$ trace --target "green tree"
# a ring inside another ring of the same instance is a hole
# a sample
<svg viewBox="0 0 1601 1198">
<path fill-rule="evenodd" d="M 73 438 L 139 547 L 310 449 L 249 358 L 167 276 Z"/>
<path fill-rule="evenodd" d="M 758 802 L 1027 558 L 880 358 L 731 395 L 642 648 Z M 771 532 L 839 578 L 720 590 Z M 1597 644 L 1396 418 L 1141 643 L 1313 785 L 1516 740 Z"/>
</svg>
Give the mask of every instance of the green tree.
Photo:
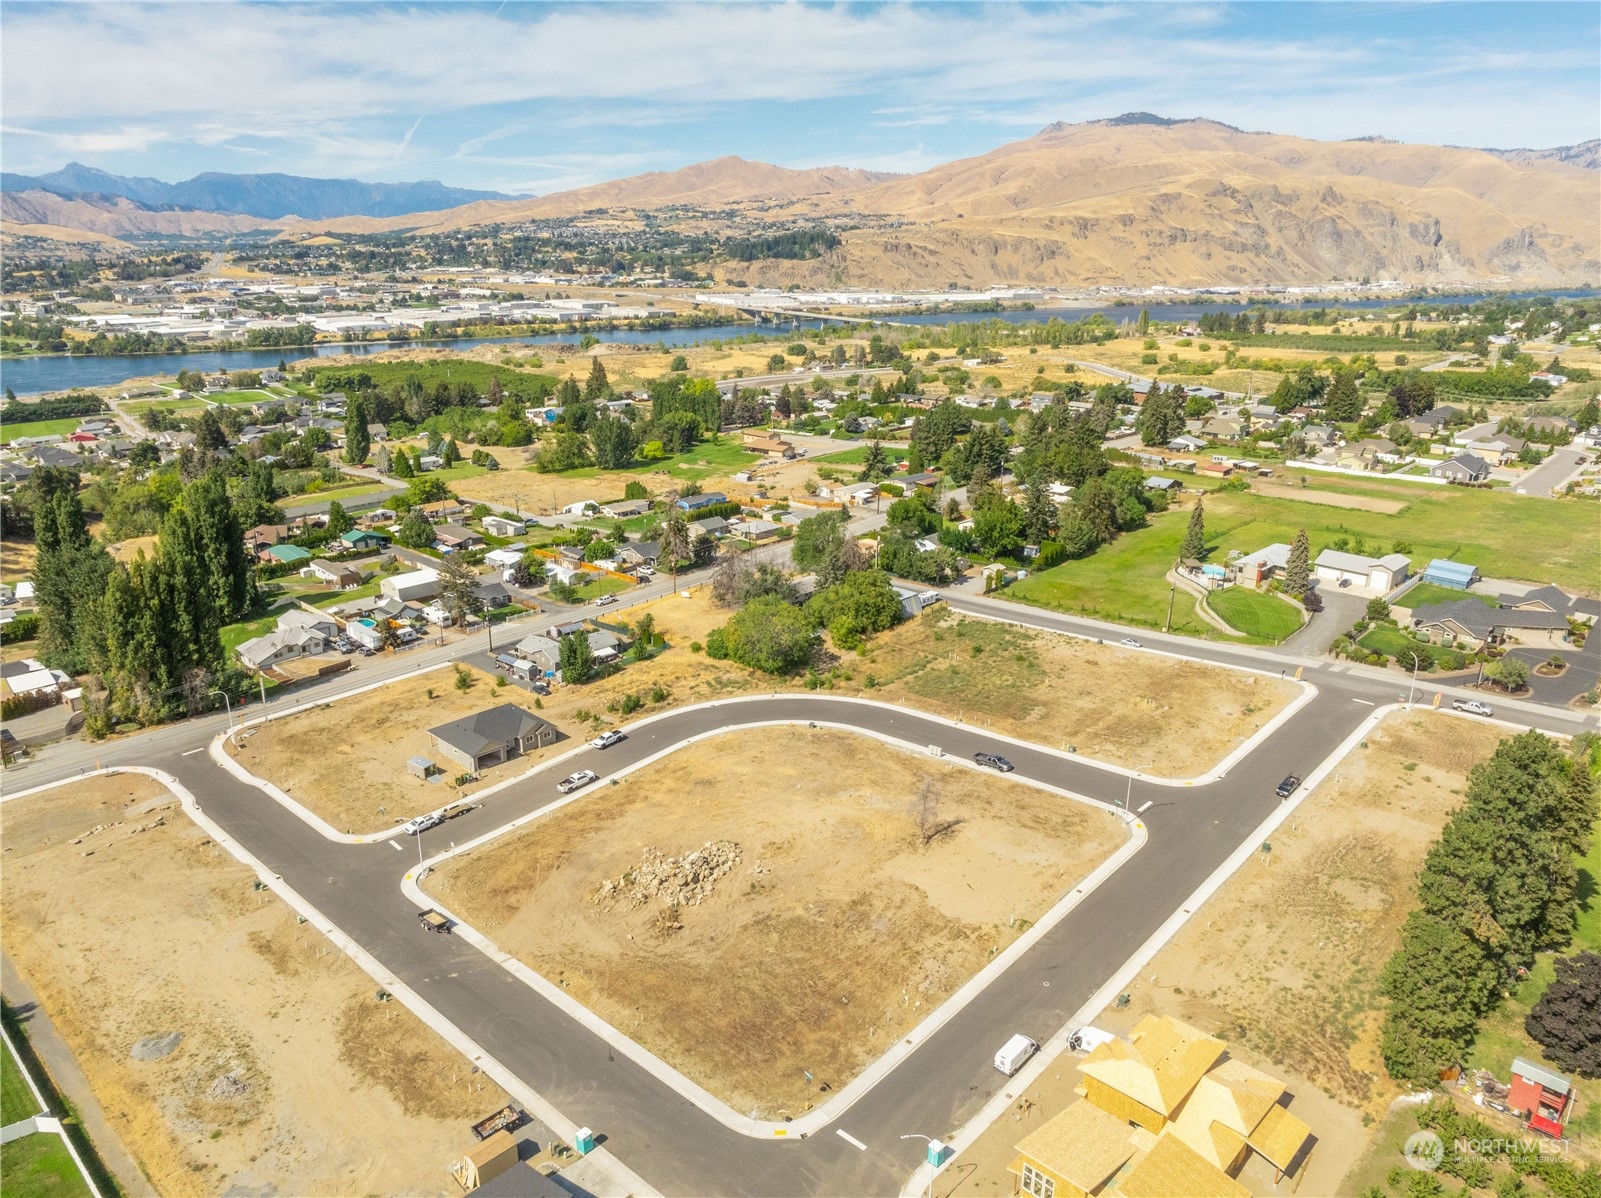
<svg viewBox="0 0 1601 1198">
<path fill-rule="evenodd" d="M 355 522 L 342 503 L 337 500 L 330 501 L 326 528 L 331 538 L 337 538 L 354 529 Z"/>
<path fill-rule="evenodd" d="M 1338 370 L 1334 373 L 1332 383 L 1324 397 L 1323 416 L 1328 420 L 1346 423 L 1355 422 L 1361 418 L 1363 407 L 1357 384 L 1355 372 L 1350 370 Z"/>
<path fill-rule="evenodd" d="M 458 626 L 464 624 L 469 614 L 478 614 L 484 607 L 477 593 L 481 580 L 474 568 L 465 561 L 460 554 L 449 554 L 444 557 L 439 566 L 439 603 L 450 615 L 454 624 Z"/>
<path fill-rule="evenodd" d="M 887 477 L 893 472 L 893 466 L 880 440 L 875 437 L 869 442 L 860 478 L 864 481 L 877 481 Z"/>
<path fill-rule="evenodd" d="M 406 548 L 421 549 L 432 547 L 436 541 L 435 528 L 419 507 L 413 507 L 402 520 L 395 536 L 396 542 Z"/>
<path fill-rule="evenodd" d="M 1197 497 L 1180 550 L 1181 559 L 1200 560 L 1206 552 L 1203 505 L 1202 497 Z"/>
<path fill-rule="evenodd" d="M 661 558 L 665 560 L 671 573 L 674 586 L 676 590 L 676 577 L 679 564 L 692 556 L 692 539 L 690 526 L 681 509 L 674 507 L 661 528 L 659 551 Z"/>
<path fill-rule="evenodd" d="M 592 402 L 604 399 L 609 395 L 610 389 L 608 375 L 599 356 L 592 358 L 592 363 L 589 375 L 584 386 L 583 398 Z"/>
<path fill-rule="evenodd" d="M 567 684 L 581 684 L 587 682 L 595 673 L 594 655 L 587 634 L 580 630 L 561 637 L 559 648 L 559 667 L 562 681 Z"/>
<path fill-rule="evenodd" d="M 1075 505 L 1064 505 L 1061 510 L 1057 540 L 1063 547 L 1068 558 L 1080 558 L 1088 555 L 1103 543 L 1096 528 Z"/>
<path fill-rule="evenodd" d="M 635 446 L 633 427 L 628 420 L 614 417 L 600 417 L 592 424 L 589 431 L 589 438 L 596 464 L 603 469 L 623 469 L 632 464 Z"/>
<path fill-rule="evenodd" d="M 195 429 L 197 449 L 213 451 L 226 449 L 228 445 L 227 437 L 216 416 L 210 408 L 202 409 L 196 421 Z"/>
<path fill-rule="evenodd" d="M 392 464 L 392 473 L 395 478 L 412 479 L 415 474 L 410 455 L 403 445 L 395 448 Z"/>
<path fill-rule="evenodd" d="M 1496 969 L 1476 943 L 1453 926 L 1423 911 L 1413 911 L 1402 929 L 1402 943 L 1382 974 L 1381 984 L 1390 1001 L 1382 1031 L 1381 1052 L 1391 1076 L 1425 1086 L 1438 1084 L 1439 1070 L 1460 1061 L 1478 1030 L 1478 1019 L 1488 1005 L 1498 979 Z"/>
<path fill-rule="evenodd" d="M 1043 481 L 1036 481 L 1028 486 L 1024 526 L 1024 534 L 1029 542 L 1037 544 L 1048 539 L 1057 521 L 1057 506 Z"/>
<path fill-rule="evenodd" d="M 1289 554 L 1283 582 L 1283 591 L 1298 599 L 1302 599 L 1310 589 L 1310 571 L 1309 542 L 1305 528 L 1298 530 Z"/>
<path fill-rule="evenodd" d="M 1527 687 L 1530 674 L 1527 664 L 1517 658 L 1507 656 L 1485 666 L 1484 675 L 1511 693 Z"/>
<path fill-rule="evenodd" d="M 838 583 L 820 590 L 807 605 L 807 611 L 815 622 L 827 628 L 837 648 L 851 650 L 859 647 L 864 637 L 891 627 L 903 618 L 900 599 L 891 586 L 888 575 L 879 570 L 862 570 L 849 573 Z"/>
<path fill-rule="evenodd" d="M 791 559 L 797 569 L 816 573 L 819 588 L 833 586 L 853 570 L 860 569 L 865 563 L 860 548 L 847 532 L 848 512 L 825 512 L 805 519 L 796 526 L 791 546 Z"/>
<path fill-rule="evenodd" d="M 461 455 L 454 437 L 450 437 L 444 441 L 441 450 L 441 460 L 444 467 L 449 468 L 461 462 Z"/>
<path fill-rule="evenodd" d="M 1026 515 L 1022 508 L 1008 500 L 997 499 L 975 508 L 973 535 L 979 546 L 990 556 L 997 557 L 1014 555 L 1022 547 Z"/>
<path fill-rule="evenodd" d="M 344 427 L 345 441 L 343 458 L 346 463 L 360 465 L 366 461 L 370 448 L 369 419 L 366 401 L 360 396 L 356 396 L 349 402 Z"/>
<path fill-rule="evenodd" d="M 591 461 L 587 441 L 581 434 L 567 429 L 546 435 L 542 440 L 535 461 L 536 469 L 541 472 L 551 473 L 580 468 L 589 465 Z"/>
<path fill-rule="evenodd" d="M 774 674 L 784 673 L 804 665 L 811 653 L 814 631 L 812 620 L 806 613 L 777 596 L 761 596 L 750 601 L 719 631 L 724 655 L 737 662 L 761 671 Z"/>
</svg>

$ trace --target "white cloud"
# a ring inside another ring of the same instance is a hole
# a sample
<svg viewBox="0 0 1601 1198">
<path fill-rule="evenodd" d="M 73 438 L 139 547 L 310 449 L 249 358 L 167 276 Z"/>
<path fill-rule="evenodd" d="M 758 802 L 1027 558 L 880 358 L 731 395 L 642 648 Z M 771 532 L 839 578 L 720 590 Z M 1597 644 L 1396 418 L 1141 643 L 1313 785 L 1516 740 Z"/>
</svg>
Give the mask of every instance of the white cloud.
<svg viewBox="0 0 1601 1198">
<path fill-rule="evenodd" d="M 1050 4 L 914 5 L 599 4 L 397 7 L 369 4 L 214 4 L 8 5 L 0 48 L 0 108 L 6 115 L 7 160 L 178 153 L 200 160 L 200 147 L 266 155 L 283 168 L 335 175 L 516 171 L 540 191 L 606 177 L 585 172 L 672 166 L 733 150 L 794 164 L 833 162 L 912 170 L 1060 120 L 1084 120 L 1140 109 L 1173 116 L 1208 116 L 1244 127 L 1333 139 L 1372 133 L 1455 144 L 1558 144 L 1598 134 L 1593 86 L 1600 61 L 1593 40 L 1487 42 L 1457 8 L 1444 5 L 1427 35 L 1388 33 L 1386 5 Z M 1530 103 L 1530 79 L 1539 79 L 1539 102 Z M 574 152 L 592 142 L 614 153 Z"/>
</svg>

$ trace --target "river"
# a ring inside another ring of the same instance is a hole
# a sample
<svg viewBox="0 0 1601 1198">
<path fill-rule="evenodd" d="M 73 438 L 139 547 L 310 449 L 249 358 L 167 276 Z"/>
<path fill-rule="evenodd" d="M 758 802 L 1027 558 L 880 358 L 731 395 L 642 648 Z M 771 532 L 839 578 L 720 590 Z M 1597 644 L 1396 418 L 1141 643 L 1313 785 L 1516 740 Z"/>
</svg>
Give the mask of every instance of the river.
<svg viewBox="0 0 1601 1198">
<path fill-rule="evenodd" d="M 430 341 L 380 342 L 273 349 L 98 357 L 57 355 L 0 360 L 0 384 L 21 395 L 81 388 L 110 387 L 134 378 L 172 377 L 185 368 L 205 373 L 277 367 L 278 362 L 345 354 L 364 356 L 399 348 L 426 346 L 459 350 L 498 344 L 533 346 L 576 343 L 581 332 Z M 1135 318 L 1143 306 L 1158 321 L 1193 320 L 1206 313 L 1236 313 L 1257 305 L 1237 303 L 1186 303 L 1107 306 L 1089 303 L 987 313 L 944 312 L 898 315 L 886 318 L 898 324 L 943 324 L 997 319 L 1013 323 L 1049 320 L 1053 315 L 1072 322 L 1098 310 L 1114 321 Z M 737 337 L 754 332 L 780 332 L 790 324 L 780 327 L 747 323 L 664 330 L 618 330 L 596 333 L 602 341 L 623 344 L 662 344 L 671 348 Z M 1438 297 L 1416 301 L 1421 304 L 1469 304 L 1488 299 L 1519 299 L 1556 292 L 1526 292 Z M 1409 301 L 1393 299 L 1344 300 L 1336 306 L 1356 310 L 1386 309 Z M 792 325 L 797 330 L 816 329 L 826 322 L 805 319 Z M 1561 296 L 1594 297 L 1596 290 L 1562 290 Z M 1281 309 L 1327 306 L 1324 300 L 1313 303 L 1272 305 Z"/>
</svg>

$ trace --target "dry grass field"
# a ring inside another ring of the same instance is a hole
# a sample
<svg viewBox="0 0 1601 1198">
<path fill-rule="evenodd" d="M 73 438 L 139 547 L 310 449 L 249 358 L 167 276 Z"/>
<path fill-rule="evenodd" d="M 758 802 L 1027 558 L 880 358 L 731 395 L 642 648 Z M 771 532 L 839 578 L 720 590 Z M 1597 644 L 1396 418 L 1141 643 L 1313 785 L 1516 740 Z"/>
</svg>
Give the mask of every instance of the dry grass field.
<svg viewBox="0 0 1601 1198">
<path fill-rule="evenodd" d="M 1016 937 L 1124 840 L 1121 828 L 1109 815 L 1060 796 L 836 731 L 770 727 L 705 740 L 492 844 L 436 868 L 425 885 L 442 903 L 631 1037 L 741 1111 L 768 1117 L 799 1114 L 845 1084 Z M 675 907 L 660 893 L 632 902 L 627 888 L 648 874 L 655 852 L 676 859 L 711 842 L 737 846 L 738 864 L 696 889 L 707 895 Z M 924 844 L 911 805 L 926 786 L 951 828 Z"/>
<path fill-rule="evenodd" d="M 1299 693 L 1294 684 L 983 620 L 969 619 L 936 606 L 929 614 L 877 636 L 859 653 L 840 654 L 821 692 L 873 698 L 953 718 L 1160 776 L 1187 777 L 1204 772 L 1266 723 Z M 719 697 L 806 690 L 805 678 L 774 678 L 690 649 L 729 618 L 698 587 L 689 599 L 676 594 L 612 617 L 632 624 L 649 611 L 668 649 L 583 686 L 559 686 L 538 702 L 538 712 L 565 736 L 554 745 L 486 771 L 481 780 L 458 791 L 450 782 L 426 783 L 406 773 L 407 757 L 426 755 L 456 773 L 430 746 L 427 729 L 501 702 L 535 708 L 535 696 L 518 686 L 496 687 L 496 676 L 471 668 L 472 689 L 457 691 L 449 668 L 401 680 L 258 726 L 242 739 L 234 755 L 246 768 L 278 786 L 340 831 L 375 832 L 520 773 L 605 728 L 628 722 L 618 711 L 626 695 L 638 698 L 640 716 Z"/>
<path fill-rule="evenodd" d="M 857 660 L 861 683 L 872 677 L 872 696 L 990 727 L 1016 737 L 1058 747 L 1068 746 L 1086 756 L 1162 776 L 1186 777 L 1202 773 L 1253 734 L 1300 692 L 1296 684 L 990 621 L 966 618 L 938 605 L 920 617 L 869 642 Z"/>
<path fill-rule="evenodd" d="M 1272 838 L 1272 853 L 1257 855 L 1219 891 L 1147 968 L 1133 988 L 1132 1020 L 1148 1010 L 1173 1014 L 1253 1051 L 1312 1082 L 1345 1105 L 1379 1116 L 1398 1091 L 1385 1075 L 1378 1049 L 1380 1017 L 1379 972 L 1397 945 L 1425 852 L 1461 799 L 1468 770 L 1491 753 L 1502 735 L 1497 728 L 1438 713 L 1417 711 L 1389 716 L 1297 810 Z"/>
<path fill-rule="evenodd" d="M 37 993 L 82 1067 L 108 1116 L 159 1194 L 455 1194 L 446 1166 L 472 1142 L 467 1124 L 507 1102 L 444 1042 L 396 1002 L 378 1003 L 373 981 L 273 896 L 253 890 L 254 874 L 213 843 L 161 785 L 136 774 L 77 781 L 0 808 L 5 867 L 0 889 L 7 953 Z"/>
</svg>

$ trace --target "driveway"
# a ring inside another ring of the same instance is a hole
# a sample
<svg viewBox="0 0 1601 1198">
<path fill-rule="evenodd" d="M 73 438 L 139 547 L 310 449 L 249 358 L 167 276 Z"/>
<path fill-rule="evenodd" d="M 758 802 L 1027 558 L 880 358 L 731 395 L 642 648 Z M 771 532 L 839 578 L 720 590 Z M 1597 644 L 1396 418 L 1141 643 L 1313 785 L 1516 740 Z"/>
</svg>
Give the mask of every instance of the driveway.
<svg viewBox="0 0 1601 1198">
<path fill-rule="evenodd" d="M 1323 610 L 1313 614 L 1301 630 L 1293 634 L 1283 642 L 1284 646 L 1305 655 L 1321 655 L 1326 653 L 1334 640 L 1348 631 L 1366 609 L 1367 597 L 1332 587 L 1320 587 L 1316 590 L 1323 603 Z"/>
<path fill-rule="evenodd" d="M 1524 661 L 1531 670 L 1529 684 L 1533 701 L 1553 705 L 1567 705 L 1576 698 L 1601 686 L 1601 633 L 1592 633 L 1582 650 L 1523 648 L 1509 650 L 1508 655 Z M 1534 672 L 1535 667 L 1550 659 L 1555 654 L 1560 654 L 1568 663 L 1567 671 L 1557 677 L 1544 677 Z"/>
</svg>

